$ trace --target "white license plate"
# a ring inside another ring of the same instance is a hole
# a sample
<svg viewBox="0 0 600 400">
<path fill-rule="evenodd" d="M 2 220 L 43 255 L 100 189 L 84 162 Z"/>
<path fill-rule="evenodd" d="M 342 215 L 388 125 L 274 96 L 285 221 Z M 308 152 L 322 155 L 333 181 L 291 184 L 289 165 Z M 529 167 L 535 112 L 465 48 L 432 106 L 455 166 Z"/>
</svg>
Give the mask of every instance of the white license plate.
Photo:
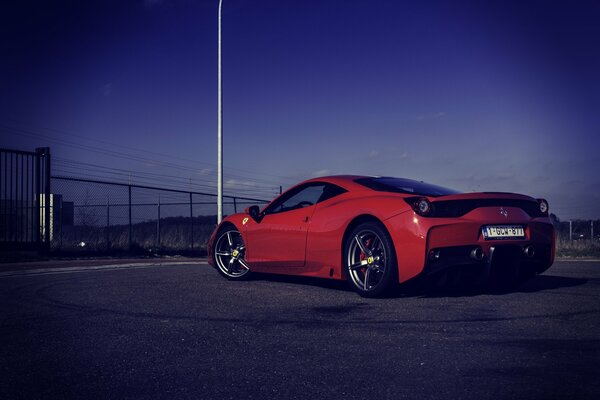
<svg viewBox="0 0 600 400">
<path fill-rule="evenodd" d="M 524 227 L 517 225 L 492 225 L 490 226 L 485 226 L 483 229 L 483 234 L 486 239 L 492 239 L 517 238 L 525 238 Z"/>
</svg>

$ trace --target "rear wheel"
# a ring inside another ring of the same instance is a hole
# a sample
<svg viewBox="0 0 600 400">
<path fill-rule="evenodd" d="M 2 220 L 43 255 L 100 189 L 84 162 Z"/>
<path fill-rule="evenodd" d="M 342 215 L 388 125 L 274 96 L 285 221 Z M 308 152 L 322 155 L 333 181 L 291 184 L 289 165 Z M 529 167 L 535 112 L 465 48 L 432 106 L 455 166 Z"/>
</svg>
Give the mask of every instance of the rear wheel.
<svg viewBox="0 0 600 400">
<path fill-rule="evenodd" d="M 232 227 L 222 230 L 219 234 L 214 249 L 214 259 L 219 272 L 228 279 L 233 280 L 239 280 L 246 279 L 250 274 L 250 269 L 245 260 L 245 252 L 246 248 L 242 236 L 239 231 Z"/>
<path fill-rule="evenodd" d="M 374 222 L 367 222 L 359 225 L 350 233 L 344 246 L 345 266 L 350 286 L 363 297 L 378 297 L 389 291 L 397 283 L 397 263 L 392 241 L 387 231 L 381 224 Z"/>
</svg>

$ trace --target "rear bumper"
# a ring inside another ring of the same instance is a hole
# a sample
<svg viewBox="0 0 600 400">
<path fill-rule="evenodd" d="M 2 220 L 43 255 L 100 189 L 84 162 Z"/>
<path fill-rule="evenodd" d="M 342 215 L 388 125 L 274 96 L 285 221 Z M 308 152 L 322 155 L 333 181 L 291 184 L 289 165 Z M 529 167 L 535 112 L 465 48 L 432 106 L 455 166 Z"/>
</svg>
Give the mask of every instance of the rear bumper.
<svg viewBox="0 0 600 400">
<path fill-rule="evenodd" d="M 518 278 L 540 274 L 548 269 L 554 261 L 555 247 L 555 234 L 553 225 L 545 221 L 531 220 L 520 224 L 525 228 L 525 237 L 521 239 L 487 240 L 482 233 L 482 225 L 472 222 L 463 224 L 432 227 L 429 232 L 425 266 L 423 270 L 423 275 L 432 275 L 449 268 L 465 268 L 476 274 L 494 279 L 501 276 Z M 466 241 L 468 232 L 476 240 Z"/>
<path fill-rule="evenodd" d="M 511 265 L 516 265 L 530 270 L 537 274 L 541 273 L 548 269 L 554 261 L 555 247 L 555 233 L 552 224 L 545 221 L 532 220 L 518 223 L 525 228 L 525 237 L 521 239 L 505 239 L 487 240 L 482 233 L 483 224 L 476 222 L 467 222 L 451 225 L 436 226 L 431 228 L 428 233 L 426 260 L 424 273 L 434 273 L 447 267 L 462 266 L 490 266 L 498 268 L 507 268 Z"/>
<path fill-rule="evenodd" d="M 498 219 L 499 212 L 492 213 L 482 208 L 466 217 L 460 218 L 425 218 L 412 213 L 405 213 L 385 221 L 394 241 L 398 263 L 400 284 L 419 275 L 429 275 L 454 267 L 480 268 L 483 272 L 490 269 L 498 270 L 516 268 L 539 274 L 548 269 L 553 263 L 555 254 L 555 233 L 553 225 L 548 218 L 530 218 L 524 213 L 517 210 L 509 209 L 513 218 L 506 220 Z M 524 229 L 525 237 L 517 239 L 486 239 L 481 232 L 484 225 L 521 225 Z M 477 248 L 477 257 L 471 255 Z"/>
<path fill-rule="evenodd" d="M 525 243 L 521 244 L 498 244 L 490 245 L 485 248 L 479 245 L 470 245 L 430 249 L 423 273 L 428 276 L 450 268 L 460 267 L 469 268 L 475 272 L 479 269 L 482 274 L 496 272 L 501 273 L 505 270 L 513 270 L 517 269 L 529 274 L 539 274 L 551 267 L 553 255 L 552 245 L 547 243 Z"/>
</svg>

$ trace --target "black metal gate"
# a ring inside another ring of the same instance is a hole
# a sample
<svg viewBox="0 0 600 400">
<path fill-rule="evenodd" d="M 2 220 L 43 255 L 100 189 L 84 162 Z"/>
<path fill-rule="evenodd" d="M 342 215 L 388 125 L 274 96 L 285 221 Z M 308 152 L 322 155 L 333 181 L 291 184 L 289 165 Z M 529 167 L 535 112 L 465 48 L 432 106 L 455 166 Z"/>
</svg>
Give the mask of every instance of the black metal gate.
<svg viewBox="0 0 600 400">
<path fill-rule="evenodd" d="M 49 148 L 39 148 L 34 152 L 23 151 L 0 148 L 0 250 L 7 251 L 48 251 L 52 233 L 52 211 L 50 181 L 50 153 Z"/>
</svg>

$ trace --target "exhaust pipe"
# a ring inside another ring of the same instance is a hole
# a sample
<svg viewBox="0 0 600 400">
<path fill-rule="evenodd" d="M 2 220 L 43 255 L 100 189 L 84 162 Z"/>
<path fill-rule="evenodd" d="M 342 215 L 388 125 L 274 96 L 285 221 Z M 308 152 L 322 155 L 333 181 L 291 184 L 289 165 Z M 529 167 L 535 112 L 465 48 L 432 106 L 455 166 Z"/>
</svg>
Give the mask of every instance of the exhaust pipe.
<svg viewBox="0 0 600 400">
<path fill-rule="evenodd" d="M 484 253 L 481 247 L 476 247 L 470 252 L 470 256 L 473 260 L 478 261 L 482 261 L 484 257 Z"/>
<path fill-rule="evenodd" d="M 429 259 L 432 261 L 436 261 L 440 259 L 441 253 L 439 250 L 431 250 L 429 253 Z"/>
<path fill-rule="evenodd" d="M 524 252 L 525 256 L 529 258 L 533 258 L 535 255 L 535 249 L 533 245 L 529 245 L 524 248 Z"/>
</svg>

